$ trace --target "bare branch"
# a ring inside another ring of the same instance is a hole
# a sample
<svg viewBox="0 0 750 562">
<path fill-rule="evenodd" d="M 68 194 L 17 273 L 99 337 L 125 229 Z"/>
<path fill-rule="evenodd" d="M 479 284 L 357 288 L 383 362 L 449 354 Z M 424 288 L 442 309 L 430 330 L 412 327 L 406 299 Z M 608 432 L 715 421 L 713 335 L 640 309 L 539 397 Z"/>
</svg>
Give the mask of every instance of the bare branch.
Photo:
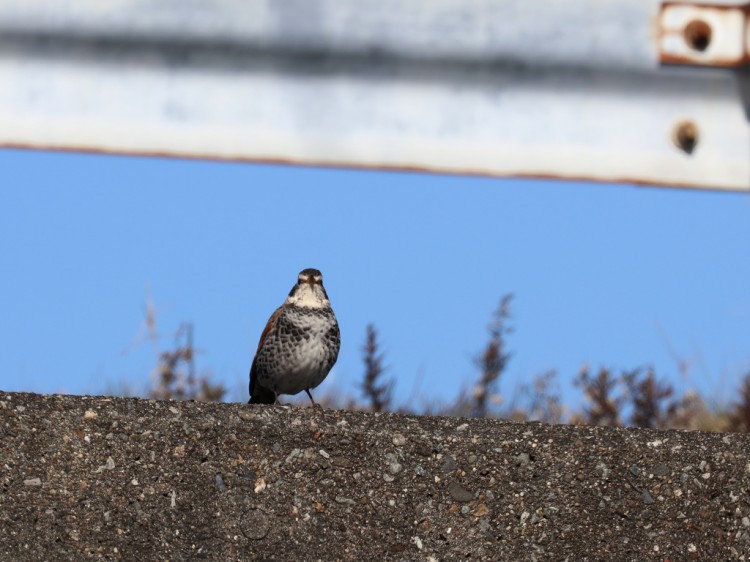
<svg viewBox="0 0 750 562">
<path fill-rule="evenodd" d="M 382 376 L 384 371 L 383 362 L 383 354 L 379 352 L 379 345 L 377 339 L 377 329 L 371 324 L 367 326 L 366 342 L 363 348 L 363 358 L 365 366 L 364 378 L 361 387 L 364 397 L 368 400 L 371 410 L 377 412 L 386 411 L 390 409 L 392 396 L 393 384 L 393 380 L 383 381 Z"/>
<path fill-rule="evenodd" d="M 513 294 L 506 294 L 502 298 L 498 307 L 493 315 L 493 319 L 488 328 L 490 339 L 484 351 L 476 361 L 477 366 L 481 369 L 481 376 L 473 391 L 473 417 L 486 417 L 488 410 L 488 401 L 494 394 L 500 377 L 504 371 L 511 354 L 505 351 L 506 345 L 506 336 L 513 330 L 507 325 L 510 318 L 510 304 L 513 298 Z"/>
</svg>

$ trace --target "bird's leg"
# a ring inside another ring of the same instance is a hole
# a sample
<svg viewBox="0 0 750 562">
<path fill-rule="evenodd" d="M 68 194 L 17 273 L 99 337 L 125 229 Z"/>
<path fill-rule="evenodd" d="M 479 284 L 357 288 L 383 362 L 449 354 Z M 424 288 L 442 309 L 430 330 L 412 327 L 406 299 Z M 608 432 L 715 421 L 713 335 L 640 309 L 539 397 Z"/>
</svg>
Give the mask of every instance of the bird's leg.
<svg viewBox="0 0 750 562">
<path fill-rule="evenodd" d="M 320 405 L 315 402 L 309 390 L 310 389 L 305 389 L 305 391 L 310 399 L 312 403 L 313 407 L 321 407 Z"/>
</svg>

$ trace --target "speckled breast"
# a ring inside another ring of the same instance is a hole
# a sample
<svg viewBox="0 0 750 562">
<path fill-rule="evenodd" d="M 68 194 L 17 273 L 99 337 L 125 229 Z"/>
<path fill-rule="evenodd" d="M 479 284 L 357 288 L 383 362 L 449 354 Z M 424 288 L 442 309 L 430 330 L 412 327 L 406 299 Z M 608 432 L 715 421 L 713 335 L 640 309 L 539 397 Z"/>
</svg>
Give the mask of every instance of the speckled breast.
<svg viewBox="0 0 750 562">
<path fill-rule="evenodd" d="M 290 307 L 280 314 L 275 329 L 268 336 L 258 353 L 256 366 L 259 384 L 278 393 L 293 394 L 316 387 L 324 380 L 337 358 L 340 346 L 340 333 L 336 318 L 331 308 L 319 309 L 296 307 Z"/>
</svg>

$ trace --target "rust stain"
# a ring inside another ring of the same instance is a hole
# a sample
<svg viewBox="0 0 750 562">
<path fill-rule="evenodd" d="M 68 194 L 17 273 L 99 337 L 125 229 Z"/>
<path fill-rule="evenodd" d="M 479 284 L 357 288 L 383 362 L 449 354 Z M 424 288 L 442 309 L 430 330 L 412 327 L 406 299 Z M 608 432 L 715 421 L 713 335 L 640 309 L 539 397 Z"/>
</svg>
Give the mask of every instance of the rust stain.
<svg viewBox="0 0 750 562">
<path fill-rule="evenodd" d="M 694 50 L 701 51 L 705 51 L 710 44 L 712 39 L 712 28 L 708 23 L 700 19 L 695 19 L 688 24 L 684 30 L 684 36 L 685 40 Z"/>
<path fill-rule="evenodd" d="M 624 175 L 601 177 L 571 175 L 566 176 L 540 172 L 518 173 L 493 173 L 465 168 L 448 170 L 412 165 L 372 165 L 347 162 L 306 160 L 301 161 L 279 158 L 237 156 L 233 157 L 210 154 L 186 153 L 173 153 L 161 151 L 111 150 L 95 147 L 78 146 L 30 145 L 0 142 L 0 148 L 36 151 L 43 151 L 74 154 L 83 153 L 96 155 L 172 159 L 205 162 L 241 163 L 267 165 L 277 165 L 310 168 L 336 169 L 358 171 L 375 171 L 399 173 L 413 173 L 495 179 L 543 180 L 567 182 L 606 184 L 629 184 L 639 187 L 736 192 L 750 192 L 750 183 L 740 187 L 714 186 L 703 184 L 691 184 Z"/>
<path fill-rule="evenodd" d="M 699 131 L 697 126 L 693 121 L 687 120 L 683 120 L 675 125 L 673 132 L 673 142 L 678 148 L 687 154 L 692 154 L 699 142 Z"/>
<path fill-rule="evenodd" d="M 660 12 L 661 14 L 667 9 L 673 7 L 687 7 L 699 9 L 707 9 L 719 11 L 733 11 L 738 10 L 743 12 L 747 15 L 750 14 L 750 2 L 743 4 L 726 4 L 700 3 L 671 1 L 661 3 Z"/>
<path fill-rule="evenodd" d="M 746 56 L 740 59 L 732 58 L 713 58 L 709 60 L 703 60 L 699 61 L 692 57 L 686 56 L 679 56 L 661 52 L 659 61 L 664 64 L 674 64 L 700 66 L 718 66 L 730 68 L 743 66 L 750 63 L 750 57 Z"/>
</svg>

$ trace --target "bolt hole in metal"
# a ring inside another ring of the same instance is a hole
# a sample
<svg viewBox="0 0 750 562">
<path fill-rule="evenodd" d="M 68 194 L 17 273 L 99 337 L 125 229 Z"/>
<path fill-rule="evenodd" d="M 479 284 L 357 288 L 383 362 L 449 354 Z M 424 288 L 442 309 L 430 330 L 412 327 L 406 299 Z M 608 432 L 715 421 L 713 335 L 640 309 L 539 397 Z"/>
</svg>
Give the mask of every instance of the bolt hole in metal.
<svg viewBox="0 0 750 562">
<path fill-rule="evenodd" d="M 712 39 L 712 29 L 709 24 L 702 20 L 693 20 L 685 26 L 684 35 L 685 41 L 690 48 L 696 51 L 703 52 L 709 47 Z"/>
<path fill-rule="evenodd" d="M 699 140 L 699 132 L 696 124 L 689 120 L 685 120 L 676 124 L 673 131 L 673 143 L 682 151 L 689 155 L 695 150 Z"/>
</svg>

